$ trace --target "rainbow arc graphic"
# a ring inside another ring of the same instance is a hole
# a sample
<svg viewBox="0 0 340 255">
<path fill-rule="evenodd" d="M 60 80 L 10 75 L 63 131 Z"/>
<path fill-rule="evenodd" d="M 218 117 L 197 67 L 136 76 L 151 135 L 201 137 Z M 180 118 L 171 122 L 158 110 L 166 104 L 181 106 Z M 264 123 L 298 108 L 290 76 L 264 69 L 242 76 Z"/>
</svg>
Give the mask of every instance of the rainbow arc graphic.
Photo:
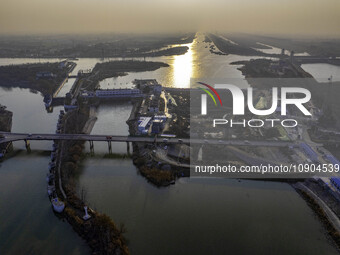
<svg viewBox="0 0 340 255">
<path fill-rule="evenodd" d="M 199 89 L 203 90 L 205 92 L 211 97 L 215 104 L 215 106 L 217 106 L 217 102 L 216 102 L 215 98 L 212 93 L 208 90 L 209 89 L 214 93 L 218 99 L 220 103 L 221 106 L 223 106 L 221 99 L 217 91 L 211 86 L 205 83 L 201 82 L 197 82 L 197 83 L 202 85 L 208 88 L 208 89 L 202 88 L 200 86 Z"/>
</svg>

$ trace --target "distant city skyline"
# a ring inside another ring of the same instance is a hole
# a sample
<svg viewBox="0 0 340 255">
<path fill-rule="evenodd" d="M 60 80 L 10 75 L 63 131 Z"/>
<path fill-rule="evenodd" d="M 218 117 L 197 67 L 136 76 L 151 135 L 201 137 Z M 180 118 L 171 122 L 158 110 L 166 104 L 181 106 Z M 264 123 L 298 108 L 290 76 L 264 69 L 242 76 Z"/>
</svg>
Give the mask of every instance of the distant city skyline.
<svg viewBox="0 0 340 255">
<path fill-rule="evenodd" d="M 46 0 L 33 0 L 29 1 L 19 0 L 1 0 L 0 7 L 0 33 L 4 34 L 75 33 L 79 34 L 92 33 L 121 32 L 171 32 L 200 30 L 270 34 L 284 34 L 340 37 L 340 31 L 339 27 L 340 21 L 340 0 L 335 0 L 270 0 L 230 0 L 226 1 L 218 0 L 187 0 L 183 1 L 147 0 L 142 1 L 132 0 L 75 0 L 71 1 L 61 0 L 56 1 Z"/>
</svg>

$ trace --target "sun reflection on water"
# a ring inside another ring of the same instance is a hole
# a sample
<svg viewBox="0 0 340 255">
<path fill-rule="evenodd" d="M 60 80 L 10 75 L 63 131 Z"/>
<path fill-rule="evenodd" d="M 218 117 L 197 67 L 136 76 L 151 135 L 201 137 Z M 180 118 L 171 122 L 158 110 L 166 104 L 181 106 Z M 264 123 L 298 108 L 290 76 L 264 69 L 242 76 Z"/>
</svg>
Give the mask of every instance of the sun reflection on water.
<svg viewBox="0 0 340 255">
<path fill-rule="evenodd" d="M 176 87 L 183 88 L 190 87 L 190 78 L 192 77 L 193 65 L 193 53 L 192 46 L 193 42 L 188 44 L 184 44 L 179 46 L 186 46 L 189 48 L 187 53 L 183 55 L 174 56 L 173 64 L 173 68 L 174 86 Z"/>
</svg>

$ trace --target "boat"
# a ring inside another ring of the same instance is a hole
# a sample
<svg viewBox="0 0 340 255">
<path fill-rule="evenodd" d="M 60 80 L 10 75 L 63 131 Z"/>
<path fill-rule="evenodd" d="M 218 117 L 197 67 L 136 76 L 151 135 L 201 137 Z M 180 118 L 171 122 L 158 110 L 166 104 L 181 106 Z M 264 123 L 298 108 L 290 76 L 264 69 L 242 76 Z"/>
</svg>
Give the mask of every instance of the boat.
<svg viewBox="0 0 340 255">
<path fill-rule="evenodd" d="M 44 96 L 44 100 L 43 100 L 45 104 L 45 107 L 48 108 L 51 106 L 52 102 L 52 96 L 49 94 L 48 94 Z"/>
<path fill-rule="evenodd" d="M 51 196 L 55 190 L 55 186 L 53 185 L 48 185 L 47 189 L 49 197 L 50 196 Z"/>
<path fill-rule="evenodd" d="M 54 162 L 50 162 L 49 165 L 49 170 L 50 170 L 56 166 L 56 163 Z"/>
<path fill-rule="evenodd" d="M 54 178 L 54 174 L 48 173 L 46 179 L 47 183 L 51 182 Z"/>
<path fill-rule="evenodd" d="M 60 201 L 58 197 L 55 198 L 51 199 L 51 201 L 54 211 L 58 212 L 59 213 L 63 212 L 63 211 L 65 207 L 64 201 L 63 203 L 61 200 Z"/>
</svg>

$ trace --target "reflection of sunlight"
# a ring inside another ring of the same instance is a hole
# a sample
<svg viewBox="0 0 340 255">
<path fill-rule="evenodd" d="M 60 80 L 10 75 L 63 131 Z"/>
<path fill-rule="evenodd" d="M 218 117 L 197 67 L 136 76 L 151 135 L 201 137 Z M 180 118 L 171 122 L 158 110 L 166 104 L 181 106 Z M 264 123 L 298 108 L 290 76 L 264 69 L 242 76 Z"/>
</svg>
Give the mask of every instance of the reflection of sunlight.
<svg viewBox="0 0 340 255">
<path fill-rule="evenodd" d="M 182 88 L 186 87 L 190 87 L 190 79 L 192 75 L 193 56 L 192 55 L 192 43 L 188 44 L 184 44 L 180 46 L 185 46 L 189 47 L 187 54 L 175 56 L 174 57 L 173 67 L 174 87 L 178 87 Z"/>
</svg>

